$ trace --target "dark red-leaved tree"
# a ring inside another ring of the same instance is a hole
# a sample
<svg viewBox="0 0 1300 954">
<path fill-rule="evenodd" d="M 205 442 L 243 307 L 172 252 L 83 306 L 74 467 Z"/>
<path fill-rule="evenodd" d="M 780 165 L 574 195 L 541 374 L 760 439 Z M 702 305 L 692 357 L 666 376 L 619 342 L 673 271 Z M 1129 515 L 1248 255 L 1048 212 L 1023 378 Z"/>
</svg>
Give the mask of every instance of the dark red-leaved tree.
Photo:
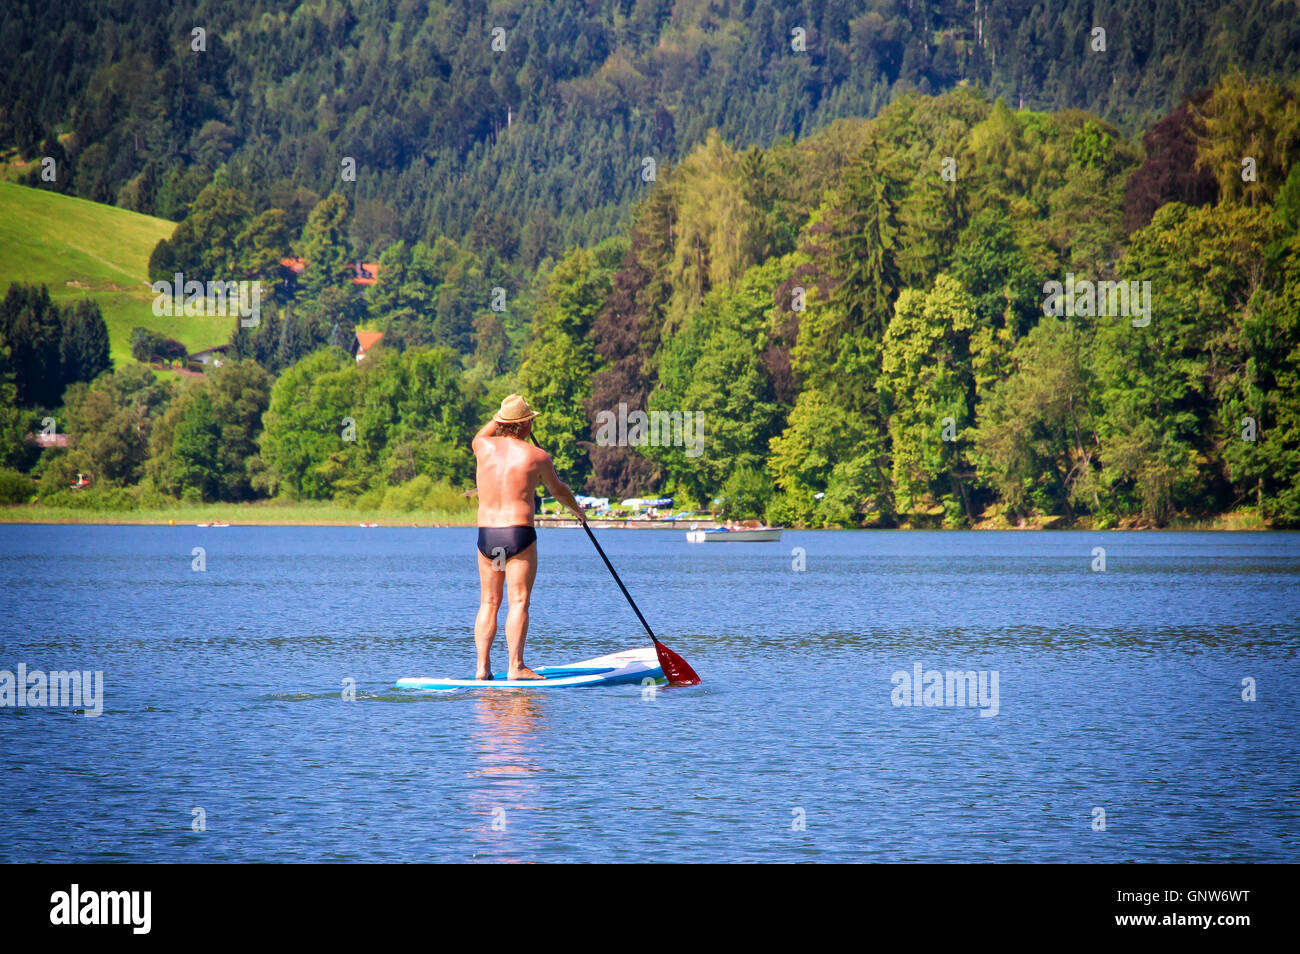
<svg viewBox="0 0 1300 954">
<path fill-rule="evenodd" d="M 613 276 L 611 292 L 591 329 L 593 343 L 605 367 L 592 377 L 590 396 L 584 404 L 595 435 L 596 416 L 604 410 L 618 415 L 620 402 L 630 411 L 644 409 L 653 381 L 651 365 L 660 342 L 663 308 L 669 292 L 663 267 L 671 256 L 673 212 L 669 190 L 658 187 L 640 209 L 630 235 L 631 245 L 620 270 Z M 592 495 L 619 498 L 656 492 L 663 475 L 661 467 L 632 447 L 612 445 L 604 446 L 584 441 L 593 467 L 585 489 Z"/>
<path fill-rule="evenodd" d="M 1131 232 L 1148 224 L 1157 210 L 1167 202 L 1178 201 L 1193 206 L 1202 206 L 1214 202 L 1217 197 L 1217 186 L 1213 177 L 1208 171 L 1196 168 L 1197 139 L 1202 133 L 1194 108 L 1203 105 L 1210 97 L 1211 91 L 1205 90 L 1183 100 L 1177 108 L 1151 126 L 1142 138 L 1146 159 L 1131 175 L 1126 185 L 1123 222 L 1126 230 Z"/>
</svg>

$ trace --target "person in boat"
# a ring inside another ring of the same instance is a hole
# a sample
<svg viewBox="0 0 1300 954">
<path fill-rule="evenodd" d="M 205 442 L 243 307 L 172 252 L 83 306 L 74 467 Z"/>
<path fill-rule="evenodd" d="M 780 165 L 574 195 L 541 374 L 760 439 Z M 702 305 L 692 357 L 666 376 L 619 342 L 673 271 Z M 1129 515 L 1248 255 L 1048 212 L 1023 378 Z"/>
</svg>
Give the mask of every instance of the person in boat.
<svg viewBox="0 0 1300 954">
<path fill-rule="evenodd" d="M 529 602 L 538 567 L 533 496 L 539 482 L 583 523 L 586 515 L 568 487 L 558 478 L 550 456 L 528 441 L 536 413 L 522 396 L 513 393 L 503 400 L 498 413 L 474 436 L 472 444 L 477 463 L 478 534 L 477 561 L 481 586 L 481 601 L 475 624 L 475 639 L 477 654 L 476 679 L 492 679 L 489 657 L 496 632 L 503 585 L 509 602 L 506 624 L 510 679 L 543 678 L 523 664 L 523 652 L 529 624 Z"/>
</svg>

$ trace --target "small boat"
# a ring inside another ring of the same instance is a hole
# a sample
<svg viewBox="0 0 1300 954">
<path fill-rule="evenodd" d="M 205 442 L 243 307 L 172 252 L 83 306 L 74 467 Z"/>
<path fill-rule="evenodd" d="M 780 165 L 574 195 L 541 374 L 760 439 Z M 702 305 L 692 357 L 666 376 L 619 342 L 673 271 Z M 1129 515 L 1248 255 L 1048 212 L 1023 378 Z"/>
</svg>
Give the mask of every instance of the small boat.
<svg viewBox="0 0 1300 954">
<path fill-rule="evenodd" d="M 774 542 L 780 540 L 783 528 L 777 527 L 765 527 L 737 529 L 721 528 L 688 531 L 686 535 L 687 541 L 693 543 L 716 542 Z"/>
<path fill-rule="evenodd" d="M 362 522 L 358 525 L 362 528 L 374 528 L 379 526 L 379 524 L 374 522 Z"/>
</svg>

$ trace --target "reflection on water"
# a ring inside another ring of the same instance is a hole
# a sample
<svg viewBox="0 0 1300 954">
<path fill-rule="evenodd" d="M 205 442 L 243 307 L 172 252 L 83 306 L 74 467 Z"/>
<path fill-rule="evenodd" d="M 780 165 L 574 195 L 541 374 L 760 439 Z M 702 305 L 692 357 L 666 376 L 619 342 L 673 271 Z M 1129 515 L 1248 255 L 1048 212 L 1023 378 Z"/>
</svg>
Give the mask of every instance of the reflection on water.
<svg viewBox="0 0 1300 954">
<path fill-rule="evenodd" d="M 469 739 L 469 755 L 473 761 L 468 776 L 480 782 L 470 790 L 470 814 L 482 822 L 474 829 L 475 840 L 482 850 L 490 850 L 494 860 L 520 860 L 515 853 L 526 857 L 535 846 L 537 836 L 521 813 L 538 810 L 540 806 L 540 788 L 536 776 L 541 770 L 535 755 L 538 743 L 538 730 L 545 727 L 541 699 L 524 689 L 479 692 L 473 702 L 473 719 Z"/>
</svg>

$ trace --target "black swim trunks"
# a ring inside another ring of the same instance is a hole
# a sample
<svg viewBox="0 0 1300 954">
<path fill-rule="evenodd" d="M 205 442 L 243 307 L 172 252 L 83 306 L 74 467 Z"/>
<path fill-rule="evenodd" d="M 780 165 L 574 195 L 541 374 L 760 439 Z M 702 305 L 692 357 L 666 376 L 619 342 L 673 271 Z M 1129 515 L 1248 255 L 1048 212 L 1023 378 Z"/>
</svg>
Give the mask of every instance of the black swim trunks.
<svg viewBox="0 0 1300 954">
<path fill-rule="evenodd" d="M 513 526 L 509 527 L 479 527 L 477 549 L 488 559 L 495 559 L 500 553 L 507 561 L 524 551 L 536 541 L 536 532 L 532 526 Z"/>
</svg>

